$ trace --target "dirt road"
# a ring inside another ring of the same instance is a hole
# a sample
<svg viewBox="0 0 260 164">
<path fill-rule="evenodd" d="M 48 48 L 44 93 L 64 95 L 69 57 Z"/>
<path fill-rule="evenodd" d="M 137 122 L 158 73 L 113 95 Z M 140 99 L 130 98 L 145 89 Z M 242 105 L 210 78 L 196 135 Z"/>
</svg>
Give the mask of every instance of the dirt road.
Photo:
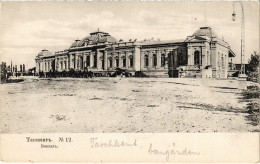
<svg viewBox="0 0 260 164">
<path fill-rule="evenodd" d="M 75 79 L 71 78 L 57 79 L 48 79 L 26 78 L 24 82 L 0 85 L 1 93 L 0 101 L 1 117 L 1 133 L 57 133 L 61 132 L 74 133 L 98 133 L 96 132 L 115 133 L 160 132 L 240 132 L 259 131 L 258 126 L 253 125 L 250 121 L 246 119 L 249 114 L 245 112 L 247 103 L 240 101 L 240 96 L 239 82 L 234 80 L 198 79 L 149 78 L 111 78 Z M 247 86 L 249 82 L 245 82 Z"/>
</svg>

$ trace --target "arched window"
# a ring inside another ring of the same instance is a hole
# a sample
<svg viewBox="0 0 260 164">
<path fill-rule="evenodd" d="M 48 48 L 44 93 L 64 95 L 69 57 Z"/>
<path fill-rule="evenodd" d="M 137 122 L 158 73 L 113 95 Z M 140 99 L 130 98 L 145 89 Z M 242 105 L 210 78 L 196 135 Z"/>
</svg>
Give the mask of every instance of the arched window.
<svg viewBox="0 0 260 164">
<path fill-rule="evenodd" d="M 83 69 L 84 67 L 84 63 L 83 56 L 80 56 L 80 68 Z"/>
<path fill-rule="evenodd" d="M 50 69 L 50 62 L 48 62 L 48 72 Z"/>
<path fill-rule="evenodd" d="M 103 69 L 104 71 L 104 59 L 101 59 L 102 70 Z"/>
<path fill-rule="evenodd" d="M 63 63 L 64 62 L 60 61 L 61 70 L 63 70 Z"/>
<path fill-rule="evenodd" d="M 123 67 L 126 67 L 126 57 L 124 56 L 122 57 L 123 63 Z"/>
<path fill-rule="evenodd" d="M 94 57 L 94 68 L 97 68 L 97 54 L 95 54 Z"/>
<path fill-rule="evenodd" d="M 161 66 L 165 66 L 165 54 L 161 54 Z"/>
<path fill-rule="evenodd" d="M 184 65 L 185 64 L 184 61 L 184 57 L 183 53 L 179 53 L 178 58 L 178 65 Z"/>
<path fill-rule="evenodd" d="M 67 69 L 67 65 L 65 64 L 67 64 L 65 59 L 64 64 L 64 69 Z"/>
<path fill-rule="evenodd" d="M 157 55 L 155 54 L 153 54 L 153 66 L 156 67 L 157 65 Z"/>
<path fill-rule="evenodd" d="M 133 55 L 129 56 L 130 62 L 130 67 L 133 67 L 133 56 L 131 56 Z"/>
<path fill-rule="evenodd" d="M 200 61 L 200 52 L 199 51 L 195 51 L 194 54 L 194 65 L 199 65 L 200 64 L 199 59 Z"/>
<path fill-rule="evenodd" d="M 117 55 L 116 60 L 116 67 L 119 67 L 119 57 Z"/>
<path fill-rule="evenodd" d="M 51 68 L 54 72 L 55 68 L 55 60 L 52 60 L 51 63 Z"/>
<path fill-rule="evenodd" d="M 90 56 L 88 55 L 87 57 L 86 66 L 89 67 L 90 65 Z"/>
<path fill-rule="evenodd" d="M 148 55 L 145 55 L 144 59 L 144 63 L 146 67 L 149 66 L 149 60 Z"/>
<path fill-rule="evenodd" d="M 112 58 L 111 57 L 108 59 L 109 63 L 109 67 L 112 68 Z"/>
</svg>

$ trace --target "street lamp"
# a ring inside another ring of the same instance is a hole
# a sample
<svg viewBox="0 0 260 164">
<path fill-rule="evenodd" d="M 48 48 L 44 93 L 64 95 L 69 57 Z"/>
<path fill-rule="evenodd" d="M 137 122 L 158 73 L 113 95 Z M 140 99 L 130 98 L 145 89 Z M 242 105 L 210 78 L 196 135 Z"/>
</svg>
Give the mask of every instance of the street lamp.
<svg viewBox="0 0 260 164">
<path fill-rule="evenodd" d="M 245 69 L 244 59 L 245 57 L 245 27 L 244 16 L 244 12 L 243 5 L 241 1 L 237 1 L 233 2 L 233 7 L 232 20 L 235 21 L 236 19 L 235 4 L 238 3 L 240 4 L 242 12 L 241 13 L 241 68 L 239 73 L 239 77 L 242 78 L 246 78 Z"/>
</svg>

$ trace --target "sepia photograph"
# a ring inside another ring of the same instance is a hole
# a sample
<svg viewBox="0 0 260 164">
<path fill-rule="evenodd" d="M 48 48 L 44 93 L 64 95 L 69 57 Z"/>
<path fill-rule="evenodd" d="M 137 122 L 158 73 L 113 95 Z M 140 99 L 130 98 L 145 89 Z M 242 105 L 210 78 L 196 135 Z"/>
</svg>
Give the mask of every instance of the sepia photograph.
<svg viewBox="0 0 260 164">
<path fill-rule="evenodd" d="M 144 163 L 187 162 L 206 163 L 236 162 L 259 163 L 260 78 L 259 31 L 259 1 L 191 1 L 42 1 L 6 1 L 0 2 L 0 69 L 1 73 L 0 90 L 0 162 L 24 162 L 35 163 L 39 162 L 106 163 Z"/>
<path fill-rule="evenodd" d="M 188 1 L 184 2 L 1 2 L 0 37 L 1 82 L 0 109 L 1 122 L 0 129 L 2 134 L 42 133 L 178 133 L 259 132 L 259 111 L 260 105 L 259 92 L 259 2 L 234 1 L 228 2 L 197 2 Z"/>
</svg>

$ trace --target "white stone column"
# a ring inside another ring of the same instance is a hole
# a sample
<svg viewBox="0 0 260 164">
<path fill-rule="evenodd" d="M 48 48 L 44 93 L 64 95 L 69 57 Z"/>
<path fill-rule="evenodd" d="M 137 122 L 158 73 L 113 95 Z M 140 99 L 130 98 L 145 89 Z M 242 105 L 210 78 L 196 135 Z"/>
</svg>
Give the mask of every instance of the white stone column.
<svg viewBox="0 0 260 164">
<path fill-rule="evenodd" d="M 112 57 L 112 69 L 114 69 L 116 65 L 116 60 L 115 55 L 112 55 L 111 59 Z"/>
<path fill-rule="evenodd" d="M 66 56 L 63 60 L 63 65 L 65 66 L 63 66 L 65 71 L 66 69 L 67 71 L 67 59 Z"/>
<path fill-rule="evenodd" d="M 44 72 L 47 72 L 47 62 L 48 61 L 44 60 Z"/>
<path fill-rule="evenodd" d="M 100 60 L 101 55 L 100 51 L 97 51 L 97 66 L 98 70 L 101 70 L 102 69 L 102 65 L 101 58 Z"/>
<path fill-rule="evenodd" d="M 148 64 L 148 68 L 153 68 L 153 54 L 150 50 L 148 53 L 148 59 L 149 63 Z"/>
<path fill-rule="evenodd" d="M 75 54 L 75 69 L 78 70 L 78 54 Z"/>
<path fill-rule="evenodd" d="M 94 65 L 94 56 L 93 52 L 90 52 L 90 67 L 91 69 Z"/>
<path fill-rule="evenodd" d="M 83 70 L 86 66 L 86 62 L 87 64 L 86 59 L 87 54 L 85 53 L 83 53 Z"/>
<path fill-rule="evenodd" d="M 191 50 L 190 60 L 191 58 L 191 64 L 189 65 L 194 65 L 194 52 L 195 52 L 193 48 Z"/>
<path fill-rule="evenodd" d="M 168 68 L 169 60 L 168 62 L 169 58 L 169 50 L 165 50 L 165 66 L 164 66 L 167 70 Z"/>
<path fill-rule="evenodd" d="M 72 65 L 72 54 L 69 54 L 69 67 L 67 68 L 70 68 L 68 69 L 73 68 Z"/>
<path fill-rule="evenodd" d="M 207 65 L 211 65 L 211 62 L 210 51 L 207 51 Z"/>
<path fill-rule="evenodd" d="M 140 49 L 140 70 L 143 70 L 145 65 L 144 61 L 144 57 L 145 55 L 144 51 L 141 51 Z"/>
<path fill-rule="evenodd" d="M 140 47 L 135 47 L 135 50 L 133 54 L 134 66 L 135 71 L 140 71 L 142 67 L 141 66 L 141 54 Z"/>
<path fill-rule="evenodd" d="M 38 63 L 37 63 L 39 68 L 38 70 L 38 74 L 41 70 L 41 62 L 39 60 Z M 12 67 L 11 69 L 13 69 Z"/>
<path fill-rule="evenodd" d="M 206 46 L 201 48 L 201 52 L 202 62 L 201 64 L 204 68 L 207 64 L 207 51 Z"/>
<path fill-rule="evenodd" d="M 104 66 L 104 70 L 107 70 L 108 68 L 108 57 L 106 49 L 104 52 L 103 58 Z"/>
<path fill-rule="evenodd" d="M 69 70 L 69 58 L 67 56 L 66 65 L 66 70 Z"/>
<path fill-rule="evenodd" d="M 192 58 L 191 60 L 192 56 L 192 51 L 191 47 L 188 47 L 188 53 L 187 51 L 188 55 L 187 53 L 188 60 L 187 58 L 188 62 L 188 65 L 192 65 Z"/>
<path fill-rule="evenodd" d="M 45 62 L 44 59 L 42 63 L 44 64 L 42 64 L 43 68 L 44 69 L 42 69 L 44 73 L 45 71 Z"/>
<path fill-rule="evenodd" d="M 37 59 L 36 62 L 35 68 L 36 68 L 35 72 L 38 73 L 39 71 L 39 64 Z M 12 69 L 12 68 L 11 67 L 11 69 Z"/>
<path fill-rule="evenodd" d="M 59 60 L 60 59 L 56 58 L 55 63 L 55 70 L 58 71 L 58 66 L 59 68 L 58 64 Z"/>
<path fill-rule="evenodd" d="M 42 59 L 41 64 L 41 71 L 44 71 L 44 61 Z"/>
<path fill-rule="evenodd" d="M 129 65 L 130 60 L 129 57 L 129 52 L 126 52 L 125 56 L 126 60 L 126 69 L 129 68 L 130 63 Z"/>
<path fill-rule="evenodd" d="M 178 57 L 177 54 L 178 56 L 178 51 L 177 50 L 173 50 L 174 60 L 174 68 L 177 68 L 178 62 Z"/>
<path fill-rule="evenodd" d="M 157 66 L 155 67 L 160 68 L 161 66 L 161 53 L 158 49 L 156 52 L 157 58 Z"/>
<path fill-rule="evenodd" d="M 122 68 L 123 64 L 122 63 L 122 53 L 120 51 L 118 56 L 119 58 L 119 68 Z"/>
</svg>

